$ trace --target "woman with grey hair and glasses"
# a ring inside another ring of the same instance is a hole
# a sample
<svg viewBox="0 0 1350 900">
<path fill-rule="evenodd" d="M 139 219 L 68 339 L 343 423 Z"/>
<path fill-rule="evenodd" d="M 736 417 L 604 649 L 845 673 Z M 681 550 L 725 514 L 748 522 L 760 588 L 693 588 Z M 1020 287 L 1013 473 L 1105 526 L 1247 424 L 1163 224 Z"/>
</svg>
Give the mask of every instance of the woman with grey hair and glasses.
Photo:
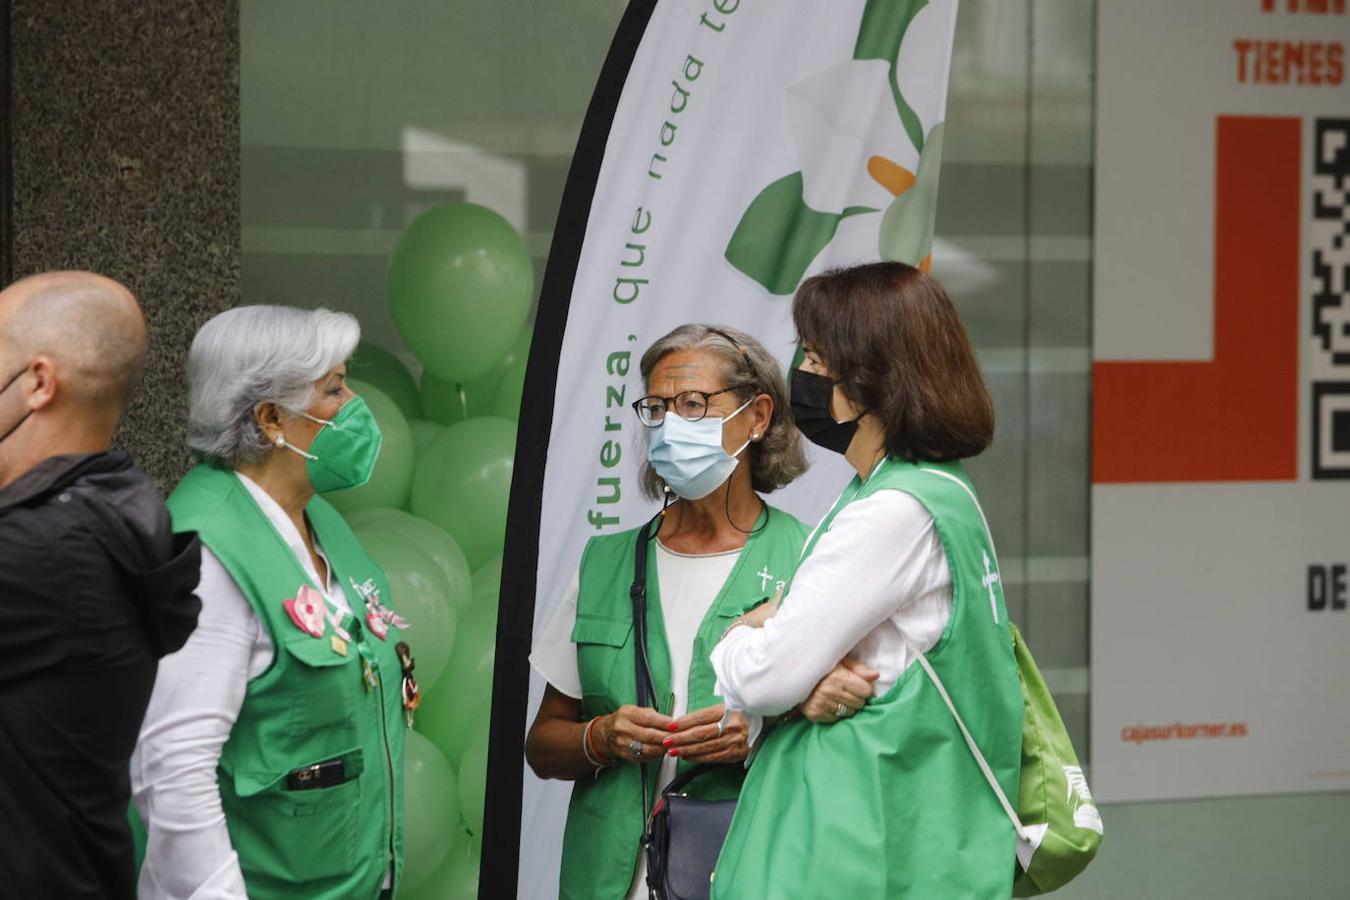
<svg viewBox="0 0 1350 900">
<path fill-rule="evenodd" d="M 802 445 L 791 418 L 787 389 L 778 362 L 751 336 L 730 328 L 692 324 L 677 328 L 646 351 L 639 365 L 646 393 L 632 405 L 648 440 L 641 484 L 651 499 L 666 498 L 661 513 L 643 528 L 591 538 L 558 609 L 535 641 L 530 663 L 549 684 L 526 742 L 527 761 L 540 777 L 575 781 L 564 838 L 560 896 L 609 900 L 646 895 L 645 864 L 639 853 L 645 802 L 688 765 L 721 762 L 722 769 L 696 782 L 702 796 L 736 796 L 760 721 L 739 714 L 725 715 L 707 656 L 724 629 L 746 610 L 777 593 L 792 575 L 808 530 L 798 519 L 765 503 L 760 496 L 792 481 L 807 468 Z M 646 535 L 646 649 L 656 708 L 639 706 L 635 685 L 635 630 L 631 594 L 639 542 Z"/>
<path fill-rule="evenodd" d="M 182 650 L 162 660 L 132 765 L 133 793 L 149 838 L 138 890 L 141 898 L 372 898 L 393 896 L 402 866 L 404 733 L 418 699 L 410 652 L 399 632 L 409 624 L 392 612 L 386 577 L 321 493 L 356 486 L 369 480 L 381 443 L 380 432 L 365 402 L 346 385 L 346 362 L 359 340 L 359 325 L 350 314 L 252 305 L 219 314 L 198 331 L 188 358 L 188 443 L 200 459 L 168 500 L 176 531 L 198 531 L 202 542 L 200 625 Z"/>
</svg>

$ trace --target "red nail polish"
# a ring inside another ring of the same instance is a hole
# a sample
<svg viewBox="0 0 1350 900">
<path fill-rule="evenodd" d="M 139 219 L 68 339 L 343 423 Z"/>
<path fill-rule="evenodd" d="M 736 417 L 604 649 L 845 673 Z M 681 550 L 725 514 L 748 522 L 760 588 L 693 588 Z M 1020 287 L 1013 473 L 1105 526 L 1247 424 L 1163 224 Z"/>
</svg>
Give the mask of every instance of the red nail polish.
<svg viewBox="0 0 1350 900">
<path fill-rule="evenodd" d="M 663 739 L 663 745 L 667 748 L 671 747 L 673 742 L 673 738 L 667 738 Z"/>
<path fill-rule="evenodd" d="M 668 730 L 673 733 L 678 731 L 678 726 L 674 721 L 668 725 Z"/>
<path fill-rule="evenodd" d="M 678 749 L 669 749 L 669 756 L 674 757 L 678 757 L 679 753 Z"/>
</svg>

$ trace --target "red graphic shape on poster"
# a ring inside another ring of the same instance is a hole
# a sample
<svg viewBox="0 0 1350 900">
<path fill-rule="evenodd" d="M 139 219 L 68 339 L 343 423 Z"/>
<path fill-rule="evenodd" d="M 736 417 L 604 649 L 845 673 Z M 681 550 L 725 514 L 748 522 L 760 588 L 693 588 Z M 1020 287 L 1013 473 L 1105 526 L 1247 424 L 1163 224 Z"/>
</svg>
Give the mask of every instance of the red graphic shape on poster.
<svg viewBox="0 0 1350 900">
<path fill-rule="evenodd" d="M 1297 118 L 1220 116 L 1217 120 L 1214 267 L 1214 360 L 1205 362 L 1098 361 L 1093 368 L 1093 483 L 1285 481 L 1297 478 L 1297 443 L 1301 121 Z"/>
</svg>

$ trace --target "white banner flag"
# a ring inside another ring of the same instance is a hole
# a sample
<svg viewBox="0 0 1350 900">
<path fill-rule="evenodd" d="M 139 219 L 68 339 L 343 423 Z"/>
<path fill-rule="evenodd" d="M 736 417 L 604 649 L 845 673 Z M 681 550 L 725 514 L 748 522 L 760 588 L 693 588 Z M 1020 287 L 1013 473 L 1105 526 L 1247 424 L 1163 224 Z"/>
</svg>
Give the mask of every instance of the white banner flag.
<svg viewBox="0 0 1350 900">
<path fill-rule="evenodd" d="M 646 347 L 679 324 L 697 322 L 734 326 L 755 336 L 788 367 L 796 350 L 790 295 L 804 277 L 827 268 L 886 258 L 929 266 L 949 62 L 956 15 L 956 0 L 711 0 L 632 4 L 620 26 L 580 138 L 546 275 L 526 389 L 508 532 L 498 659 L 482 897 L 509 893 L 518 849 L 519 897 L 556 897 L 562 832 L 571 783 L 521 776 L 520 742 L 544 688 L 534 675 L 525 697 L 527 638 L 545 623 L 573 575 L 588 537 L 635 527 L 653 514 L 654 505 L 639 494 L 637 472 L 646 446 L 630 404 L 643 394 L 637 363 Z M 809 522 L 820 516 L 852 474 L 841 457 L 820 452 L 809 474 L 771 500 Z"/>
</svg>

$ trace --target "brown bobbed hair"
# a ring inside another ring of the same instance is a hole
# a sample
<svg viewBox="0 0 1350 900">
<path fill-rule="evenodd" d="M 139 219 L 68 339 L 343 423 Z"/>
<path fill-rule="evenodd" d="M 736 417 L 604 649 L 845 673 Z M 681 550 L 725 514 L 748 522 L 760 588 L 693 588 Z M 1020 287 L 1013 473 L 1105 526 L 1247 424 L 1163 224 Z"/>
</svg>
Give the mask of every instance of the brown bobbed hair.
<svg viewBox="0 0 1350 900">
<path fill-rule="evenodd" d="M 976 456 L 990 445 L 994 428 L 993 405 L 963 325 L 954 306 L 941 284 L 920 269 L 900 262 L 877 262 L 828 271 L 803 281 L 792 303 L 794 324 L 806 348 L 816 353 L 852 404 L 881 419 L 887 453 L 912 461 L 948 461 Z"/>
</svg>

